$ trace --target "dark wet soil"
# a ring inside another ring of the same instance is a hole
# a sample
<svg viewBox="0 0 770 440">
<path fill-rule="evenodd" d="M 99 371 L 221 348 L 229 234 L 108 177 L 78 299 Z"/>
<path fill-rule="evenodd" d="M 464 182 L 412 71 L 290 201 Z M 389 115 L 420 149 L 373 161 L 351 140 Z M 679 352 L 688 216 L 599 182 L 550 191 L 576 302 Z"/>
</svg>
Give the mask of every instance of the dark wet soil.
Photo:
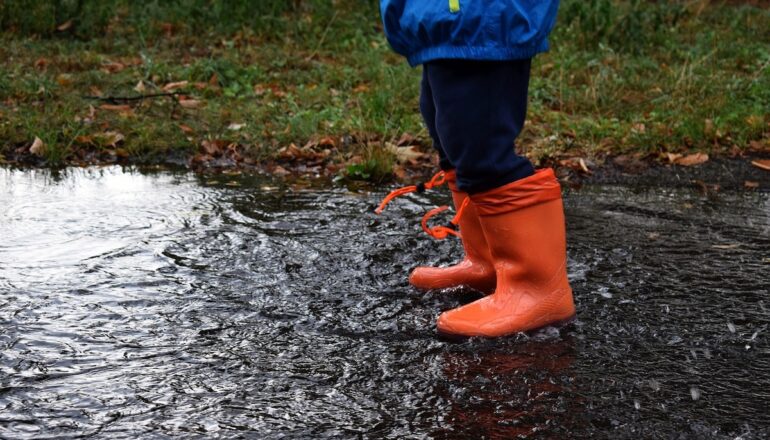
<svg viewBox="0 0 770 440">
<path fill-rule="evenodd" d="M 255 177 L 174 173 L 143 174 L 112 168 L 71 169 L 55 176 L 46 171 L 0 169 L 0 438 L 678 438 L 760 439 L 770 437 L 770 282 L 770 193 L 725 189 L 707 195 L 689 185 L 671 187 L 644 180 L 628 185 L 584 182 L 579 190 L 565 189 L 570 277 L 578 306 L 578 323 L 562 332 L 550 328 L 535 335 L 451 343 L 437 339 L 434 322 L 439 312 L 475 298 L 471 291 L 419 292 L 407 285 L 407 272 L 417 264 L 449 264 L 461 254 L 458 241 L 434 242 L 419 231 L 418 219 L 427 208 L 449 200 L 445 191 L 399 199 L 379 218 L 369 212 L 385 191 L 300 188 Z"/>
</svg>

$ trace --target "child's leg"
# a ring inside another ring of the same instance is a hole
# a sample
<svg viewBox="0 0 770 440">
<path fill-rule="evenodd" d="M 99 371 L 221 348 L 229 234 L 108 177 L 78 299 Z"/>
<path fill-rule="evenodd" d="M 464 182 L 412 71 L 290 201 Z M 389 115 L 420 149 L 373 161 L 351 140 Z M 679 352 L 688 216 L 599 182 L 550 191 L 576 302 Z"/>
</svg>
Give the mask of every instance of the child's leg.
<svg viewBox="0 0 770 440">
<path fill-rule="evenodd" d="M 531 60 L 492 62 L 465 60 L 440 60 L 428 63 L 424 67 L 424 82 L 431 93 L 437 136 L 448 162 L 456 167 L 458 188 L 472 194 L 501 186 L 533 174 L 535 170 L 529 160 L 514 153 L 514 143 L 524 124 L 527 106 L 527 97 Z"/>
<path fill-rule="evenodd" d="M 457 264 L 447 267 L 418 267 L 410 275 L 410 283 L 416 287 L 423 289 L 441 289 L 464 285 L 485 292 L 491 292 L 495 286 L 495 273 L 489 249 L 474 206 L 467 206 L 459 223 L 465 256 L 462 261 Z M 451 192 L 456 211 L 460 209 L 468 194 L 457 189 L 455 174 L 452 170 L 455 168 L 444 151 L 436 127 L 436 108 L 434 102 L 434 97 L 426 74 L 424 71 L 421 89 L 420 108 L 435 147 L 438 151 L 440 159 L 440 167 L 446 172 L 446 180 Z"/>
<path fill-rule="evenodd" d="M 433 94 L 424 68 L 421 85 L 420 102 L 420 110 L 429 133 L 432 139 L 434 148 L 438 151 L 439 157 L 439 165 L 442 170 L 447 171 L 453 169 L 454 167 L 441 146 L 441 142 L 436 129 L 436 111 Z"/>
</svg>

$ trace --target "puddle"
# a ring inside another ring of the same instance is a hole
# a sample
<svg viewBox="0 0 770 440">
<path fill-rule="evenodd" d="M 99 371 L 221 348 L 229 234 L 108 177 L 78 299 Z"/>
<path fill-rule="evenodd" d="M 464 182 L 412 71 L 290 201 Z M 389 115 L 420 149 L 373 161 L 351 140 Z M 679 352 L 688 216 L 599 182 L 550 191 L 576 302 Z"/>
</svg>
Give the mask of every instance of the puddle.
<svg viewBox="0 0 770 440">
<path fill-rule="evenodd" d="M 407 284 L 407 272 L 417 264 L 446 264 L 462 252 L 458 241 L 434 242 L 419 231 L 419 218 L 428 207 L 448 202 L 446 193 L 400 198 L 378 219 L 369 211 L 385 192 L 353 193 L 341 188 L 293 190 L 259 178 L 235 177 L 237 186 L 189 174 L 142 174 L 114 168 L 72 169 L 56 177 L 45 171 L 0 169 L 0 438 L 112 437 L 402 438 L 765 438 L 770 435 L 770 282 L 770 194 L 725 191 L 707 198 L 692 190 L 593 184 L 565 194 L 570 272 L 580 319 L 572 329 L 502 339 L 447 343 L 436 338 L 434 322 L 439 313 L 474 298 L 470 292 L 418 292 Z"/>
</svg>

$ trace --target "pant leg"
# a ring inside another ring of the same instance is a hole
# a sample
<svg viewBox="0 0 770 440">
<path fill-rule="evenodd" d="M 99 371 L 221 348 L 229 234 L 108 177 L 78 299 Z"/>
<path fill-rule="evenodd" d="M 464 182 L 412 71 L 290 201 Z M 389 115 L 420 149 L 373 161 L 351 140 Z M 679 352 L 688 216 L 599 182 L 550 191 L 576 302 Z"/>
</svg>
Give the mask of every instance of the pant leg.
<svg viewBox="0 0 770 440">
<path fill-rule="evenodd" d="M 441 146 L 449 162 L 455 166 L 458 188 L 469 193 L 475 193 L 498 187 L 533 174 L 535 169 L 528 159 L 515 153 L 515 140 L 523 128 L 526 115 L 528 88 L 531 59 L 497 62 L 465 60 L 438 60 L 424 64 L 424 75 L 432 94 L 435 111 L 435 127 Z"/>
<path fill-rule="evenodd" d="M 434 148 L 437 150 L 440 158 L 439 165 L 441 169 L 447 171 L 453 169 L 454 167 L 441 146 L 441 142 L 436 129 L 436 110 L 432 91 L 427 77 L 426 70 L 424 69 L 421 83 L 420 102 L 420 110 L 429 133 L 432 139 Z"/>
</svg>

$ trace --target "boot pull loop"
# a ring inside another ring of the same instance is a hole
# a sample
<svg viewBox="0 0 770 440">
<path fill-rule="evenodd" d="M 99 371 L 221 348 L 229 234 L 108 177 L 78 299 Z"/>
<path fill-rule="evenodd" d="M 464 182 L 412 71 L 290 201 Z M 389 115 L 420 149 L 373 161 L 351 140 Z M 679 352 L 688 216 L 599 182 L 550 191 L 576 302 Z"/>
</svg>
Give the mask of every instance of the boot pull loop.
<svg viewBox="0 0 770 440">
<path fill-rule="evenodd" d="M 381 214 L 387 205 L 389 203 L 396 198 L 413 192 L 422 193 L 427 189 L 431 189 L 446 183 L 446 173 L 443 171 L 438 171 L 428 182 L 415 185 L 406 186 L 392 191 L 384 198 L 378 207 L 374 211 L 377 215 Z"/>
<path fill-rule="evenodd" d="M 448 209 L 448 206 L 442 206 L 432 209 L 425 214 L 421 222 L 422 229 L 425 232 L 436 240 L 442 240 L 446 238 L 450 235 L 460 237 L 460 234 L 457 229 L 457 226 L 464 212 L 470 201 L 470 198 L 466 198 L 451 221 L 446 225 L 430 227 L 427 224 L 429 219 L 438 214 Z"/>
</svg>

